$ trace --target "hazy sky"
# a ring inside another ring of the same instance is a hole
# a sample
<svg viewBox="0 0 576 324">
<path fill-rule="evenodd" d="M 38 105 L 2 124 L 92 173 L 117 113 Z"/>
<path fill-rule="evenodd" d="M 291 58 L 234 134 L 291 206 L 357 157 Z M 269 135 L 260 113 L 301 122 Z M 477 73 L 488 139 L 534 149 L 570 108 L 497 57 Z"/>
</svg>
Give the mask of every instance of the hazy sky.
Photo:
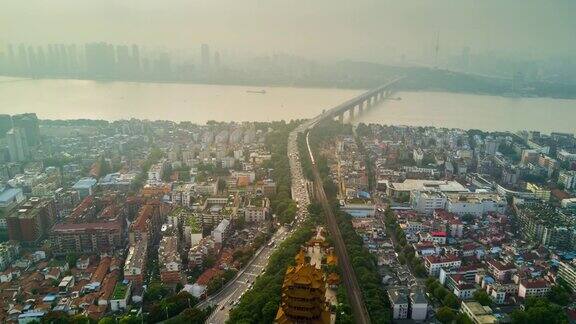
<svg viewBox="0 0 576 324">
<path fill-rule="evenodd" d="M 166 46 L 172 48 L 195 48 L 204 41 L 214 47 L 257 53 L 283 52 L 315 58 L 357 59 L 379 61 L 405 54 L 410 57 L 417 57 L 430 52 L 439 31 L 441 53 L 459 52 L 463 46 L 470 46 L 473 52 L 489 50 L 537 56 L 553 54 L 576 55 L 576 1 L 572 0 L 0 0 L 0 42 L 62 43 L 100 41 Z"/>
</svg>

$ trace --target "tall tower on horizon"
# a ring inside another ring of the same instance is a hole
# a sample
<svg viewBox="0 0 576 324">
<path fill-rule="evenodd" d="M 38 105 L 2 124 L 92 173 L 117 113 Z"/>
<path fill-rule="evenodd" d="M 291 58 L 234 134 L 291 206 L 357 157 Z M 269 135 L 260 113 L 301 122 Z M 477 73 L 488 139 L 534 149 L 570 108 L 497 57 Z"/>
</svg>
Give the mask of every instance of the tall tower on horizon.
<svg viewBox="0 0 576 324">
<path fill-rule="evenodd" d="M 15 162 L 22 162 L 27 160 L 29 150 L 25 132 L 19 128 L 13 128 L 6 133 L 6 139 L 9 153 L 10 157 L 10 161 Z"/>
<path fill-rule="evenodd" d="M 440 39 L 439 32 L 437 32 L 437 34 L 435 46 L 434 50 L 435 54 L 435 58 L 434 65 L 436 67 L 438 67 L 439 52 L 440 48 Z"/>
<path fill-rule="evenodd" d="M 201 47 L 201 60 L 202 68 L 206 70 L 208 70 L 210 66 L 210 52 L 209 45 L 207 44 L 202 44 Z"/>
</svg>

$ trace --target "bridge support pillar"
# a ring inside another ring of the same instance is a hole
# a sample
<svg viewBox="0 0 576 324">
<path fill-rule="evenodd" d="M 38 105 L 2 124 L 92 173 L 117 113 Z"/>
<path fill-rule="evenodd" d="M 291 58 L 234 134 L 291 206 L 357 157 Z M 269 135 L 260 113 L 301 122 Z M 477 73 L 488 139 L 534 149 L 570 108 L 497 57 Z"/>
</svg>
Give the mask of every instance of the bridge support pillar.
<svg viewBox="0 0 576 324">
<path fill-rule="evenodd" d="M 355 115 L 355 108 L 353 105 L 349 111 L 349 120 L 350 122 L 354 119 Z"/>
<path fill-rule="evenodd" d="M 340 123 L 343 123 L 344 119 L 344 114 L 342 113 L 338 115 L 338 119 Z"/>
<path fill-rule="evenodd" d="M 358 106 L 359 108 L 359 114 L 360 116 L 363 112 L 364 108 L 364 102 L 360 102 Z"/>
</svg>

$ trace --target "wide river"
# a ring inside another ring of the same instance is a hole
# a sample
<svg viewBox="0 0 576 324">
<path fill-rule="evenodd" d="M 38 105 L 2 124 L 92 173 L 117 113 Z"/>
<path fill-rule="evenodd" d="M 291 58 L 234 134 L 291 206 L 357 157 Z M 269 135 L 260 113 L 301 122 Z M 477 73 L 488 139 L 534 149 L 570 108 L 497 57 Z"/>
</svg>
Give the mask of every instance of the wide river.
<svg viewBox="0 0 576 324">
<path fill-rule="evenodd" d="M 262 87 L 130 82 L 101 82 L 77 80 L 21 80 L 0 78 L 0 113 L 12 114 L 35 111 L 41 119 L 67 119 L 84 118 L 113 120 L 130 118 L 171 120 L 204 123 L 209 120 L 226 121 L 255 121 L 288 120 L 298 118 L 310 118 L 362 92 L 358 90 L 276 87 Z M 544 98 L 516 98 L 436 92 L 409 92 L 396 94 L 402 100 L 388 100 L 359 117 L 356 121 L 386 124 L 473 128 L 488 130 L 513 130 L 525 129 L 547 131 L 576 132 L 576 100 L 567 100 Z M 248 92 L 266 90 L 265 94 Z"/>
</svg>

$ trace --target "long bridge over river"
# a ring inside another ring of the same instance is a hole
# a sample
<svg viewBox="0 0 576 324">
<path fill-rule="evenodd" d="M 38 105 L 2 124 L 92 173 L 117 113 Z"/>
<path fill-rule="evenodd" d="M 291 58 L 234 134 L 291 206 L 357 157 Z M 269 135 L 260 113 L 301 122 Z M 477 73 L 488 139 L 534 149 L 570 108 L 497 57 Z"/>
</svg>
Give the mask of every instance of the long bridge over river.
<svg viewBox="0 0 576 324">
<path fill-rule="evenodd" d="M 393 92 L 395 85 L 403 78 L 396 78 L 376 88 L 370 90 L 360 95 L 342 103 L 326 111 L 309 121 L 308 125 L 308 129 L 313 127 L 320 121 L 327 118 L 338 118 L 339 121 L 343 122 L 347 112 L 351 121 L 356 115 L 356 113 L 361 114 L 375 106 L 382 101 L 389 98 Z"/>
<path fill-rule="evenodd" d="M 314 195 L 321 205 L 326 216 L 327 227 L 333 238 L 336 253 L 342 268 L 343 281 L 354 317 L 356 323 L 367 324 L 371 322 L 357 278 L 349 258 L 343 238 L 340 232 L 336 218 L 323 188 L 323 183 L 317 168 L 313 151 L 310 146 L 308 134 L 318 123 L 327 118 L 337 118 L 343 122 L 345 113 L 350 114 L 350 119 L 354 118 L 356 108 L 359 114 L 363 113 L 365 109 L 369 109 L 390 96 L 394 86 L 401 78 L 397 78 L 381 86 L 366 92 L 331 109 L 322 113 L 322 114 L 307 122 L 304 127 L 300 128 L 306 135 L 306 140 L 309 156 L 313 166 L 314 186 Z"/>
</svg>

